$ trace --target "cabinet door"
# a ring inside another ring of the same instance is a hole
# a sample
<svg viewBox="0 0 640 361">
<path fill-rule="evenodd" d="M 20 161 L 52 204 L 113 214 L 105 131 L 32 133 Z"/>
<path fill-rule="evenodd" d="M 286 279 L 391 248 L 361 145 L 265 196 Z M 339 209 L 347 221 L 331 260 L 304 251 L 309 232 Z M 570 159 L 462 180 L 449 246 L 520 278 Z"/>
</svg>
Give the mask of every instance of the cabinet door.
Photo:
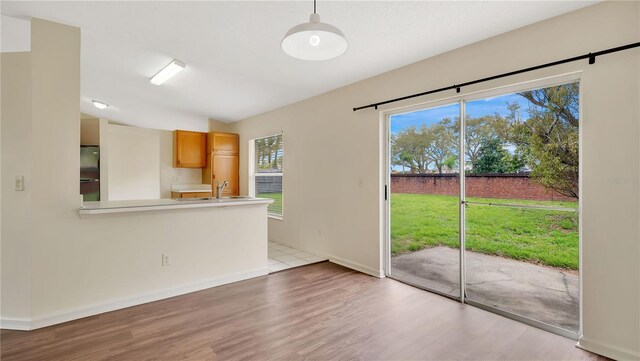
<svg viewBox="0 0 640 361">
<path fill-rule="evenodd" d="M 211 152 L 218 154 L 228 154 L 237 155 L 239 148 L 239 138 L 238 134 L 213 132 L 210 133 L 211 141 Z"/>
<path fill-rule="evenodd" d="M 228 186 L 223 191 L 223 196 L 235 196 L 239 195 L 239 182 L 238 178 L 239 174 L 239 159 L 237 155 L 224 155 L 214 154 L 212 157 L 212 189 L 216 190 L 217 182 L 228 181 Z"/>
<path fill-rule="evenodd" d="M 206 150 L 207 142 L 207 133 L 176 130 L 174 133 L 174 139 L 175 167 L 182 168 L 204 168 L 207 164 Z"/>
<path fill-rule="evenodd" d="M 181 198 L 200 198 L 211 197 L 211 193 L 209 192 L 190 192 L 186 193 L 182 193 L 181 195 Z"/>
</svg>

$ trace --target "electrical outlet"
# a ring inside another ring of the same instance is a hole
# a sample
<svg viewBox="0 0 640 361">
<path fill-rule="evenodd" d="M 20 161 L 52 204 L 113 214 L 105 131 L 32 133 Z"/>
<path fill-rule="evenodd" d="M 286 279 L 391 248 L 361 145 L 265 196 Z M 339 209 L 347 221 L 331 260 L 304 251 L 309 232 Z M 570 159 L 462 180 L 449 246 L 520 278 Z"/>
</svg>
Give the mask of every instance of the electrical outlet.
<svg viewBox="0 0 640 361">
<path fill-rule="evenodd" d="M 15 190 L 18 191 L 24 191 L 24 176 L 21 175 L 17 175 L 15 178 Z"/>
<path fill-rule="evenodd" d="M 170 264 L 169 256 L 165 254 L 162 254 L 162 265 L 163 267 L 171 265 Z"/>
</svg>

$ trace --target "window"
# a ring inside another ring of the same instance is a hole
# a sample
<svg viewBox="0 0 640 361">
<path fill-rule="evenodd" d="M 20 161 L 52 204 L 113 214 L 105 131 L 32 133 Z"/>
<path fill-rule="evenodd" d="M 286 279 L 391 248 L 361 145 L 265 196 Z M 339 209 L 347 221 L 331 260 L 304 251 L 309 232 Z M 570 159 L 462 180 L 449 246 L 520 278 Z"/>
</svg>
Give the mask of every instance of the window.
<svg viewBox="0 0 640 361">
<path fill-rule="evenodd" d="M 251 140 L 249 146 L 249 195 L 255 197 L 270 198 L 275 201 L 268 206 L 268 215 L 277 218 L 282 218 L 283 214 L 283 189 L 282 185 L 283 179 L 283 143 L 282 134 L 275 135 Z"/>
</svg>

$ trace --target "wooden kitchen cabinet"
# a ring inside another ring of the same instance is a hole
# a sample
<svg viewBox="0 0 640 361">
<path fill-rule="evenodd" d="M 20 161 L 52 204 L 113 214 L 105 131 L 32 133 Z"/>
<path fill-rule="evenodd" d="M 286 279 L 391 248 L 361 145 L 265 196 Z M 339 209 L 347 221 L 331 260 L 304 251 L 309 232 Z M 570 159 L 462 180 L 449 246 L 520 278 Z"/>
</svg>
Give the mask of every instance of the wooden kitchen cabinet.
<svg viewBox="0 0 640 361">
<path fill-rule="evenodd" d="M 199 198 L 212 197 L 212 192 L 171 192 L 171 198 Z"/>
<path fill-rule="evenodd" d="M 239 160 L 237 155 L 220 155 L 212 154 L 212 189 L 216 189 L 218 180 L 221 183 L 226 180 L 229 184 L 223 189 L 222 196 L 235 196 L 239 195 Z"/>
<path fill-rule="evenodd" d="M 208 160 L 207 151 L 207 133 L 180 130 L 176 130 L 174 133 L 174 167 L 179 168 L 206 168 Z"/>
<path fill-rule="evenodd" d="M 228 185 L 223 191 L 222 196 L 235 196 L 239 195 L 239 138 L 238 134 L 217 132 L 210 132 L 208 136 L 207 145 L 208 158 L 207 165 L 203 171 L 202 176 L 203 183 L 212 185 L 212 192 L 215 197 L 217 182 L 221 182 L 227 181 Z"/>
<path fill-rule="evenodd" d="M 209 151 L 217 154 L 238 155 L 239 151 L 239 138 L 238 134 L 231 133 L 211 132 L 209 134 L 209 139 L 208 143 Z"/>
</svg>

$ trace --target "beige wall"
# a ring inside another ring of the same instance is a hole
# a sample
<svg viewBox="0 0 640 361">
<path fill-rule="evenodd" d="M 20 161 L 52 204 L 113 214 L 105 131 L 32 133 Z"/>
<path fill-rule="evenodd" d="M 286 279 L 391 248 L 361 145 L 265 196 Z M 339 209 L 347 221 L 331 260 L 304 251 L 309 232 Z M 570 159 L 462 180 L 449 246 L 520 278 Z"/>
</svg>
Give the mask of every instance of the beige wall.
<svg viewBox="0 0 640 361">
<path fill-rule="evenodd" d="M 42 325 L 47 320 L 61 320 L 82 310 L 105 310 L 99 305 L 190 284 L 202 280 L 250 271 L 254 267 L 260 267 L 261 244 L 235 248 L 233 252 L 253 250 L 247 263 L 238 264 L 234 257 L 222 257 L 211 248 L 209 228 L 198 227 L 186 237 L 176 231 L 175 222 L 206 221 L 208 214 L 174 213 L 80 220 L 77 214 L 78 201 L 79 133 L 80 63 L 80 29 L 35 19 L 32 23 L 31 84 L 31 126 L 16 123 L 30 117 L 23 113 L 15 118 L 5 118 L 5 97 L 2 93 L 2 207 L 21 208 L 29 215 L 23 226 L 5 229 L 10 216 L 2 212 L 2 319 L 30 317 Z M 351 112 L 353 106 L 489 75 L 604 48 L 639 41 L 639 2 L 606 2 L 474 44 L 236 124 L 231 128 L 241 134 L 242 190 L 247 191 L 247 139 L 284 131 L 285 169 L 284 221 L 269 220 L 270 238 L 328 255 L 334 260 L 376 275 L 381 271 L 381 128 L 378 111 Z M 583 116 L 582 133 L 582 215 L 583 347 L 618 358 L 638 358 L 640 344 L 640 269 L 638 263 L 640 232 L 640 125 L 639 50 L 598 57 L 597 64 L 575 63 L 462 89 L 468 92 L 575 71 L 582 71 Z M 17 194 L 5 184 L 12 184 L 13 172 L 31 172 L 26 183 L 31 193 Z M 26 145 L 30 153 L 18 153 L 17 163 L 5 162 L 12 139 Z M 167 250 L 178 257 L 170 269 L 158 269 L 159 254 Z M 5 253 L 12 248 L 26 263 L 5 263 Z M 221 225 L 232 224 L 241 215 L 230 212 L 220 216 Z M 27 277 L 31 280 L 4 283 L 6 277 Z M 6 292 L 6 287 L 20 287 L 32 293 Z M 24 102 L 29 86 L 22 85 L 25 92 L 16 102 Z M 18 84 L 26 78 L 16 76 L 11 84 Z M 6 62 L 3 53 L 3 89 Z M 10 164 L 19 164 L 24 168 L 10 168 Z"/>
<path fill-rule="evenodd" d="M 23 322 L 31 318 L 31 267 L 30 244 L 32 229 L 30 222 L 31 211 L 30 206 L 32 193 L 31 180 L 31 154 L 32 150 L 31 133 L 31 53 L 2 53 L 0 62 L 1 74 L 1 108 L 0 112 L 1 136 L 1 203 L 2 226 L 0 230 L 1 235 L 0 304 L 3 325 Z M 25 177 L 25 190 L 20 192 L 14 190 L 14 179 L 17 174 Z"/>
<path fill-rule="evenodd" d="M 68 219 L 75 216 L 74 210 L 79 205 L 79 152 L 80 126 L 79 122 L 80 75 L 79 68 L 80 34 L 79 29 L 52 23 L 34 18 L 31 23 L 32 47 L 32 100 L 32 152 L 31 156 L 32 168 L 31 181 L 32 185 L 31 216 L 30 222 L 35 225 L 31 242 L 32 269 L 31 288 L 32 317 L 47 311 L 49 299 L 64 289 L 50 289 L 61 281 L 51 281 L 65 276 L 65 270 L 73 266 L 81 256 L 78 252 L 80 244 L 76 237 L 69 237 L 75 231 L 69 227 Z M 59 297 L 63 300 L 69 296 L 62 292 Z M 64 233 L 66 237 L 57 237 Z"/>
<path fill-rule="evenodd" d="M 107 126 L 108 134 L 106 141 L 107 147 L 102 150 L 109 155 L 106 161 L 106 174 L 101 172 L 101 176 L 108 181 L 108 200 L 119 200 L 171 198 L 171 184 L 201 184 L 202 169 L 173 168 L 173 131 L 110 124 Z"/>
<path fill-rule="evenodd" d="M 160 199 L 160 144 L 158 135 L 145 132 L 131 131 L 138 129 L 124 126 L 110 125 L 108 139 L 108 179 L 109 196 L 108 200 L 123 200 Z"/>
<path fill-rule="evenodd" d="M 99 119 L 91 117 L 81 114 L 80 143 L 82 145 L 100 145 L 100 128 Z"/>
<path fill-rule="evenodd" d="M 150 212 L 120 215 L 107 215 L 84 219 L 79 218 L 79 175 L 80 29 L 37 19 L 32 19 L 32 53 L 14 58 L 2 56 L 2 89 L 20 89 L 12 94 L 2 93 L 2 177 L 13 177 L 17 172 L 25 173 L 28 192 L 16 192 L 4 185 L 14 183 L 2 181 L 2 327 L 29 329 L 47 325 L 260 275 L 267 274 L 267 236 L 266 205 Z M 5 152 L 5 146 L 22 146 L 26 152 Z M 171 266 L 161 267 L 161 254 L 169 255 Z M 12 218 L 11 213 L 17 210 L 21 218 Z M 4 227 L 7 223 L 16 221 L 15 227 Z M 31 58 L 31 67 L 23 64 Z"/>
<path fill-rule="evenodd" d="M 227 123 L 221 122 L 210 118 L 208 119 L 209 125 L 209 131 L 228 132 L 233 132 L 235 127 L 234 123 Z"/>
<path fill-rule="evenodd" d="M 109 200 L 108 177 L 108 170 L 109 166 L 108 157 L 108 152 L 109 148 L 108 146 L 109 124 L 108 120 L 104 119 L 99 119 L 99 133 L 100 155 L 100 176 L 101 180 L 100 185 L 100 196 L 101 200 Z"/>
<path fill-rule="evenodd" d="M 383 167 L 381 163 L 382 131 L 379 111 L 371 109 L 353 112 L 353 107 L 577 55 L 634 42 L 640 41 L 640 2 L 606 2 L 535 24 L 410 65 L 295 104 L 238 122 L 234 126 L 241 136 L 241 150 L 248 149 L 248 139 L 284 131 L 284 221 L 269 220 L 270 239 L 327 255 L 335 261 L 375 275 L 382 273 L 381 207 Z M 582 61 L 463 88 L 465 93 L 577 71 L 582 72 L 583 117 L 582 122 L 582 227 L 583 337 L 580 344 L 587 348 L 617 358 L 638 358 L 640 352 L 640 271 L 638 259 L 640 252 L 640 145 L 639 84 L 640 50 L 635 50 L 599 57 L 593 66 Z M 452 91 L 381 107 L 386 109 L 454 96 Z M 247 151 L 241 153 L 241 192 L 247 193 Z"/>
</svg>

